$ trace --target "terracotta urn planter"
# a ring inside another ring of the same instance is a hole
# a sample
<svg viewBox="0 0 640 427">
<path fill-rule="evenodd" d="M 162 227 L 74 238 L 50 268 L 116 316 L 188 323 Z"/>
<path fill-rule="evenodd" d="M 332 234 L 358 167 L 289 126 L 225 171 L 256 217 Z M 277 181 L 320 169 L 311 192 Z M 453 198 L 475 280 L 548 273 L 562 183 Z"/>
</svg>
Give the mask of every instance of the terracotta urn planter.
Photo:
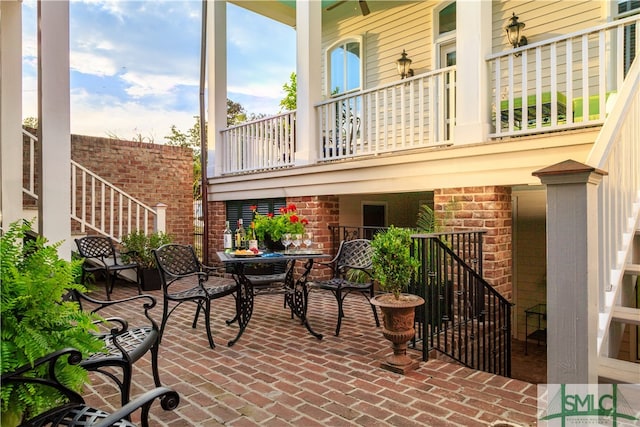
<svg viewBox="0 0 640 427">
<path fill-rule="evenodd" d="M 407 355 L 407 343 L 414 337 L 415 333 L 414 323 L 415 317 L 415 308 L 425 303 L 424 299 L 419 296 L 410 294 L 401 294 L 399 299 L 396 299 L 393 294 L 382 294 L 371 299 L 371 303 L 381 309 L 383 316 L 383 336 L 388 340 L 392 342 L 393 354 L 389 356 L 381 363 L 381 367 L 396 373 L 404 374 L 418 367 L 419 360 L 414 359 Z"/>
</svg>

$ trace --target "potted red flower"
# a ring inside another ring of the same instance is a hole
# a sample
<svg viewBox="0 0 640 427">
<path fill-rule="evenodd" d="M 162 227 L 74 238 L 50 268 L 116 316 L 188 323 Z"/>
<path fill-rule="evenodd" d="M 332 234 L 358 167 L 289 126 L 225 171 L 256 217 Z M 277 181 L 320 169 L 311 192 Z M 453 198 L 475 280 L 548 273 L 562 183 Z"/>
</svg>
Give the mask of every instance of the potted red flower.
<svg viewBox="0 0 640 427">
<path fill-rule="evenodd" d="M 280 209 L 279 214 L 268 213 L 264 214 L 259 213 L 256 206 L 252 206 L 253 215 L 253 226 L 259 241 L 264 242 L 271 240 L 275 242 L 279 242 L 282 235 L 286 233 L 295 234 L 303 234 L 305 230 L 305 226 L 309 224 L 308 220 L 298 213 L 297 208 L 295 204 L 291 204 Z"/>
</svg>

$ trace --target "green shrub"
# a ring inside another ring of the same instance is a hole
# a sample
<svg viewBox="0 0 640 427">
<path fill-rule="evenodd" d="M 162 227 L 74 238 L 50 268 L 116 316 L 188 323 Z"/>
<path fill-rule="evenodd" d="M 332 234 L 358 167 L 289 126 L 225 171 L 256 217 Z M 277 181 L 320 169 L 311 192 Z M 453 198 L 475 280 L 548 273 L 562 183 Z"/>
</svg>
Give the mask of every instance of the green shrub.
<svg viewBox="0 0 640 427">
<path fill-rule="evenodd" d="M 387 292 L 393 293 L 397 300 L 400 296 L 400 294 L 407 291 L 412 275 L 416 273 L 420 264 L 418 260 L 411 257 L 410 252 L 412 231 L 410 229 L 398 228 L 392 225 L 387 229 L 376 234 L 372 242 L 373 251 L 372 264 L 374 277 L 379 283 L 381 289 Z"/>
<path fill-rule="evenodd" d="M 123 248 L 122 257 L 123 262 L 127 263 L 134 262 L 139 264 L 141 268 L 150 269 L 155 268 L 155 260 L 153 256 L 152 250 L 164 245 L 172 242 L 172 236 L 162 232 L 155 232 L 147 235 L 143 230 L 137 230 L 122 237 L 121 243 Z"/>
</svg>

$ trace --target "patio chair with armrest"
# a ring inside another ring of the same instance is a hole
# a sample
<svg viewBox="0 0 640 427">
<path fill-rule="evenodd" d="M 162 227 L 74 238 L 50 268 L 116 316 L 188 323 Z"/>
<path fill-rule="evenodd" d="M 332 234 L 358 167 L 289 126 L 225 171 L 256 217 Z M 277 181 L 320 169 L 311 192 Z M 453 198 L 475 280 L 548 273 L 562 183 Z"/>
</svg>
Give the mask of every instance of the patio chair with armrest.
<svg viewBox="0 0 640 427">
<path fill-rule="evenodd" d="M 70 294 L 70 298 L 78 302 L 81 309 L 102 315 L 104 309 L 113 311 L 126 304 L 129 309 L 134 301 L 139 301 L 143 309 L 147 324 L 130 328 L 129 321 L 119 317 L 109 317 L 97 322 L 100 330 L 99 337 L 105 341 L 105 352 L 91 354 L 80 362 L 80 365 L 89 371 L 94 371 L 105 375 L 113 380 L 119 386 L 123 407 L 130 399 L 133 368 L 133 364 L 140 359 L 149 351 L 151 352 L 151 363 L 154 382 L 157 388 L 161 386 L 158 365 L 159 339 L 160 335 L 157 323 L 151 317 L 149 312 L 157 303 L 153 296 L 144 294 L 119 300 L 104 301 L 95 299 L 74 289 Z M 103 368 L 114 368 L 122 370 L 122 378 L 117 377 L 111 370 Z"/>
<path fill-rule="evenodd" d="M 239 292 L 239 285 L 231 280 L 208 286 L 208 281 L 210 274 L 216 272 L 216 268 L 204 265 L 199 261 L 192 246 L 176 244 L 166 244 L 152 251 L 160 274 L 164 299 L 162 321 L 160 329 L 160 340 L 161 340 L 168 320 L 173 311 L 183 303 L 193 301 L 197 306 L 192 328 L 196 328 L 200 310 L 204 311 L 205 319 L 205 326 L 210 347 L 215 349 L 210 323 L 211 301 L 232 294 L 236 300 L 236 313 L 239 310 L 237 292 Z M 237 317 L 227 321 L 227 325 L 235 320 Z M 170 310 L 169 303 L 176 303 Z"/>
<path fill-rule="evenodd" d="M 112 292 L 118 275 L 127 270 L 135 271 L 136 277 L 136 284 L 138 288 L 138 293 L 142 294 L 140 283 L 140 271 L 138 263 L 121 264 L 118 260 L 118 253 L 111 238 L 103 236 L 86 236 L 81 238 L 75 239 L 79 254 L 84 258 L 81 281 L 83 285 L 86 285 L 85 281 L 88 273 L 103 272 L 106 278 L 105 283 L 107 300 L 110 300 L 110 295 Z"/>
<path fill-rule="evenodd" d="M 51 388 L 58 391 L 69 403 L 61 403 L 56 407 L 40 414 L 35 414 L 31 419 L 23 421 L 22 426 L 38 427 L 43 426 L 66 426 L 70 427 L 109 426 L 130 427 L 135 425 L 130 420 L 131 414 L 141 408 L 141 419 L 140 424 L 144 427 L 149 427 L 148 413 L 150 408 L 155 399 L 159 399 L 163 410 L 172 410 L 177 408 L 180 399 L 178 393 L 166 387 L 159 387 L 145 393 L 110 414 L 100 409 L 87 405 L 81 395 L 65 386 L 57 376 L 57 371 L 54 367 L 59 359 L 64 360 L 72 366 L 82 362 L 82 356 L 80 352 L 71 348 L 66 348 L 49 354 L 35 361 L 33 365 L 27 364 L 11 372 L 3 374 L 1 378 L 2 387 L 18 387 L 27 385 L 32 389 L 43 387 Z M 40 366 L 46 366 L 48 375 L 44 378 L 36 376 Z"/>
<path fill-rule="evenodd" d="M 341 328 L 342 318 L 345 317 L 344 312 L 344 301 L 347 295 L 353 292 L 361 293 L 369 303 L 371 307 L 377 327 L 381 326 L 375 306 L 370 303 L 370 299 L 374 296 L 374 279 L 369 271 L 371 267 L 373 250 L 370 240 L 364 239 L 353 239 L 355 240 L 342 241 L 337 254 L 331 261 L 325 263 L 321 262 L 314 264 L 321 267 L 327 267 L 332 269 L 332 278 L 325 281 L 315 281 L 309 284 L 311 287 L 330 291 L 334 296 L 338 305 L 338 316 L 335 335 L 338 336 Z M 356 270 L 361 272 L 367 279 L 363 282 L 352 281 L 347 278 L 348 270 Z"/>
</svg>

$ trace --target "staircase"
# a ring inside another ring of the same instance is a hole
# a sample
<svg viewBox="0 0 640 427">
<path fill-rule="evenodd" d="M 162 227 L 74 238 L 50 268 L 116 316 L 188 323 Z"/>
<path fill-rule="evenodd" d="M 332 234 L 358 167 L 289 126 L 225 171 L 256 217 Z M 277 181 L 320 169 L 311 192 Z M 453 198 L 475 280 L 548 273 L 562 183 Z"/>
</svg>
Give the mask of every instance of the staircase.
<svg viewBox="0 0 640 427">
<path fill-rule="evenodd" d="M 126 192 L 121 188 L 115 186 L 98 175 L 72 160 L 71 165 L 71 196 L 70 217 L 72 221 L 72 235 L 79 236 L 90 234 L 98 234 L 110 237 L 120 243 L 121 237 L 135 230 L 158 231 L 165 231 L 166 206 L 160 204 L 154 208 L 143 203 Z M 36 177 L 38 169 L 37 164 L 38 139 L 35 135 L 23 128 L 24 165 L 23 212 L 23 218 L 31 219 L 38 216 L 38 196 L 39 190 Z"/>
<path fill-rule="evenodd" d="M 604 125 L 586 163 L 608 172 L 598 187 L 597 212 L 589 212 L 589 215 L 598 215 L 598 247 L 600 251 L 598 262 L 599 302 L 597 347 L 598 351 L 597 374 L 600 382 L 611 383 L 640 383 L 640 289 L 640 166 L 640 72 L 640 63 L 636 58 L 624 81 L 619 98 Z"/>
<path fill-rule="evenodd" d="M 630 246 L 629 261 L 624 264 L 617 302 L 612 307 L 608 332 L 605 336 L 608 340 L 608 355 L 601 355 L 598 359 L 598 376 L 600 382 L 615 383 L 625 383 L 640 384 L 640 359 L 638 338 L 640 334 L 640 309 L 638 304 L 639 300 L 640 272 L 640 227 L 637 221 Z"/>
</svg>

